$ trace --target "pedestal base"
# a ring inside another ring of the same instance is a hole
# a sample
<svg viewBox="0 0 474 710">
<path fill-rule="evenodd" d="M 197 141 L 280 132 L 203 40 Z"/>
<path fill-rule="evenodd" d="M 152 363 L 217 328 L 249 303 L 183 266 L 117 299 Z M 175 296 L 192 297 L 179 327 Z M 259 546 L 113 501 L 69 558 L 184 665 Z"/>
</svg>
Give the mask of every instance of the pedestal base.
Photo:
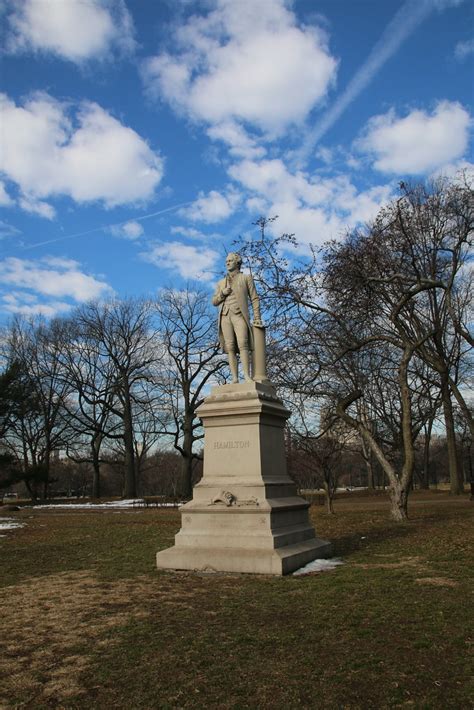
<svg viewBox="0 0 474 710">
<path fill-rule="evenodd" d="M 273 387 L 256 382 L 214 388 L 199 410 L 205 430 L 204 477 L 194 490 L 193 500 L 181 508 L 182 527 L 175 540 L 175 546 L 157 554 L 157 567 L 163 569 L 234 572 L 282 575 L 293 572 L 311 561 L 331 554 L 331 544 L 316 537 L 308 516 L 309 504 L 296 494 L 296 486 L 287 475 L 283 433 L 284 424 L 290 413 L 277 397 Z"/>
<path fill-rule="evenodd" d="M 204 548 L 188 549 L 175 546 L 157 553 L 157 567 L 161 569 L 184 570 L 208 572 L 226 572 L 274 575 L 281 576 L 293 572 L 316 559 L 330 556 L 330 544 L 322 540 L 315 539 L 274 550 L 253 550 L 222 548 Z"/>
</svg>

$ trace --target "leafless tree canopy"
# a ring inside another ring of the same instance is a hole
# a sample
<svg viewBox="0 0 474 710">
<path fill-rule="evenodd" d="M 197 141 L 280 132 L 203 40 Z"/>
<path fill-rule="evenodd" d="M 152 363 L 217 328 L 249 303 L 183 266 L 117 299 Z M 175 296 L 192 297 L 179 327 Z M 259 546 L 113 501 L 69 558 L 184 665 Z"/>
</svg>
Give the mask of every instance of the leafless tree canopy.
<svg viewBox="0 0 474 710">
<path fill-rule="evenodd" d="M 325 489 L 330 510 L 346 447 L 355 447 L 366 467 L 369 485 L 374 485 L 374 470 L 382 471 L 389 484 L 393 518 L 406 519 L 409 492 L 415 475 L 428 486 L 432 434 L 443 424 L 452 494 L 463 491 L 463 470 L 472 470 L 463 452 L 470 450 L 473 433 L 472 408 L 467 396 L 472 369 L 472 279 L 470 265 L 474 216 L 473 192 L 465 177 L 414 186 L 401 184 L 399 197 L 383 208 L 373 222 L 317 249 L 299 249 L 294 235 L 268 236 L 276 228 L 275 218 L 258 220 L 256 239 L 235 244 L 258 284 L 267 326 L 268 373 L 294 411 L 289 439 L 293 456 Z M 208 292 L 191 284 L 182 290 L 162 289 L 156 300 L 130 299 L 85 304 L 69 317 L 48 322 L 16 319 L 4 333 L 0 401 L 1 454 L 10 472 L 4 480 L 24 479 L 32 497 L 46 494 L 52 481 L 51 460 L 60 451 L 79 464 L 91 466 L 93 496 L 100 497 L 102 466 L 118 467 L 123 474 L 123 495 L 136 496 L 142 481 L 151 479 L 148 462 L 153 452 L 175 450 L 182 461 L 178 474 L 174 458 L 175 488 L 189 497 L 202 454 L 200 444 L 203 434 L 196 411 L 210 384 L 222 382 L 226 369 L 218 347 L 216 326 Z"/>
<path fill-rule="evenodd" d="M 126 497 L 136 497 L 150 455 L 158 449 L 174 446 L 183 461 L 181 474 L 176 475 L 182 495 L 191 495 L 193 462 L 201 457 L 197 445 L 202 436 L 196 410 L 210 381 L 219 375 L 223 363 L 218 354 L 214 320 L 207 293 L 190 287 L 180 292 L 167 289 L 154 301 L 131 299 L 89 303 L 78 309 L 70 317 L 49 322 L 16 319 L 6 333 L 4 353 L 5 370 L 2 376 L 5 389 L 0 405 L 3 450 L 16 461 L 16 475 L 26 482 L 32 496 L 46 495 L 51 479 L 50 466 L 52 454 L 65 453 L 71 461 L 89 465 L 92 470 L 92 496 L 101 497 L 101 466 L 118 461 L 123 475 L 122 493 Z M 5 476 L 7 484 L 16 477 Z"/>
<path fill-rule="evenodd" d="M 464 395 L 471 359 L 469 326 L 472 312 L 472 292 L 468 267 L 473 230 L 474 204 L 471 186 L 459 178 L 454 182 L 439 181 L 429 186 L 401 186 L 401 196 L 381 211 L 373 223 L 298 259 L 294 235 L 269 238 L 269 220 L 261 219 L 259 240 L 237 244 L 266 297 L 266 309 L 271 311 L 270 364 L 273 378 L 291 395 L 317 401 L 358 433 L 368 460 L 374 457 L 389 479 L 393 518 L 404 519 L 415 466 L 415 444 L 422 430 L 429 431 L 441 407 L 447 438 L 452 493 L 461 492 L 462 486 L 453 417 L 453 400 L 471 428 L 472 412 Z"/>
</svg>

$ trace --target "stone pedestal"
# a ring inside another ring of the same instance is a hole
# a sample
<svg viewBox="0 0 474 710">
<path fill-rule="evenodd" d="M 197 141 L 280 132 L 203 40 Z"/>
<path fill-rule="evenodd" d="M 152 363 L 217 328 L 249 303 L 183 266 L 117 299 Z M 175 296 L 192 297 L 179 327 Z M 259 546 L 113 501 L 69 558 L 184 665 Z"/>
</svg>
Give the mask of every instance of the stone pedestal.
<svg viewBox="0 0 474 710">
<path fill-rule="evenodd" d="M 330 544 L 317 538 L 308 518 L 309 503 L 297 495 L 295 483 L 287 475 L 283 430 L 290 413 L 278 398 L 273 386 L 255 382 L 214 387 L 198 411 L 205 430 L 204 473 L 202 480 L 195 486 L 192 500 L 181 508 L 182 526 L 175 539 L 175 545 L 157 554 L 157 568 L 211 571 L 222 571 L 282 575 L 292 572 L 314 559 L 330 555 Z"/>
</svg>

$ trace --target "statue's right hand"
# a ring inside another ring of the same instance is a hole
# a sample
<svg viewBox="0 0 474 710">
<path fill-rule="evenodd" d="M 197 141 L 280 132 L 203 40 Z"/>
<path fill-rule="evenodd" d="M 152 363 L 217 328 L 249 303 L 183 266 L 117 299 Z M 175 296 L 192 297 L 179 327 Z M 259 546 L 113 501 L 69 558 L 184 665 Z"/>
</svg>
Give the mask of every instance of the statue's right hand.
<svg viewBox="0 0 474 710">
<path fill-rule="evenodd" d="M 229 295 L 231 293 L 232 289 L 229 287 L 225 287 L 222 291 L 222 295 L 225 297 Z"/>
</svg>

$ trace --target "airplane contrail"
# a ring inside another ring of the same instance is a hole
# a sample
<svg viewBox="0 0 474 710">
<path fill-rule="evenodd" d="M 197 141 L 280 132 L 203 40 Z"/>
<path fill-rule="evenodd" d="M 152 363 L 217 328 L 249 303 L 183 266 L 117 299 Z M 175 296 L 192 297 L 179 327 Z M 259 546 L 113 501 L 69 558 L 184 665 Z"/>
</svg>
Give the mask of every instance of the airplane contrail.
<svg viewBox="0 0 474 710">
<path fill-rule="evenodd" d="M 189 205 L 194 201 L 188 201 L 177 204 L 161 210 L 138 217 L 131 217 L 120 222 L 105 225 L 81 232 L 63 236 L 40 242 L 23 247 L 23 250 L 29 250 L 37 247 L 83 236 L 102 231 L 115 227 L 121 226 L 131 221 L 142 221 Z"/>
<path fill-rule="evenodd" d="M 395 53 L 403 42 L 434 10 L 459 3 L 459 0 L 406 0 L 386 27 L 380 38 L 374 46 L 364 64 L 360 67 L 338 99 L 321 118 L 314 128 L 308 133 L 301 147 L 295 151 L 294 156 L 296 162 L 305 162 L 309 157 L 311 152 L 319 141 L 341 116 L 349 106 L 368 85 L 387 60 Z"/>
</svg>

